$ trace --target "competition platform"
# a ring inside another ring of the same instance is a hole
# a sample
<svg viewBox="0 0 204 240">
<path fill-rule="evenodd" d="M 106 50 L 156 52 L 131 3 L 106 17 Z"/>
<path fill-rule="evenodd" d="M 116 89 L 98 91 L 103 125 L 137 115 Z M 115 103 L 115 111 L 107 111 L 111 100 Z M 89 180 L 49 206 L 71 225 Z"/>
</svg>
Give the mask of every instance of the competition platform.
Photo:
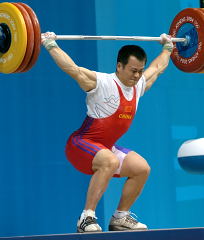
<svg viewBox="0 0 204 240">
<path fill-rule="evenodd" d="M 141 231 L 117 231 L 113 232 L 91 233 L 80 233 L 64 234 L 44 235 L 26 236 L 4 237 L 0 237 L 0 240 L 204 240 L 204 227 L 199 227 L 197 228 L 188 228 L 166 229 L 161 229 Z"/>
</svg>

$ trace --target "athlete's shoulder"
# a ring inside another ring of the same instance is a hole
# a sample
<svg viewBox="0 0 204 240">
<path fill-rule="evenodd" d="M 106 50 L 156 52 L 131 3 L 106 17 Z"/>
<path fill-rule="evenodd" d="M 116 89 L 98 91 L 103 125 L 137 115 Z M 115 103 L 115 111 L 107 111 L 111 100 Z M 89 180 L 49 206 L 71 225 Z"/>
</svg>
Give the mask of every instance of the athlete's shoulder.
<svg viewBox="0 0 204 240">
<path fill-rule="evenodd" d="M 100 85 L 104 86 L 108 85 L 108 86 L 112 85 L 114 81 L 113 82 L 114 78 L 114 74 L 112 73 L 108 73 L 96 72 L 97 80 L 97 84 Z"/>
<path fill-rule="evenodd" d="M 144 75 L 142 75 L 135 87 L 136 87 L 137 93 L 137 95 L 142 96 L 143 96 L 145 91 L 146 85 L 146 79 Z"/>
<path fill-rule="evenodd" d="M 96 72 L 97 79 L 103 80 L 104 79 L 105 80 L 110 79 L 114 79 L 114 73 L 110 73 Z"/>
<path fill-rule="evenodd" d="M 97 77 L 97 83 L 96 88 L 91 91 L 88 92 L 88 94 L 92 94 L 101 91 L 99 90 L 107 92 L 111 91 L 114 87 L 114 74 L 110 73 L 95 72 Z"/>
</svg>

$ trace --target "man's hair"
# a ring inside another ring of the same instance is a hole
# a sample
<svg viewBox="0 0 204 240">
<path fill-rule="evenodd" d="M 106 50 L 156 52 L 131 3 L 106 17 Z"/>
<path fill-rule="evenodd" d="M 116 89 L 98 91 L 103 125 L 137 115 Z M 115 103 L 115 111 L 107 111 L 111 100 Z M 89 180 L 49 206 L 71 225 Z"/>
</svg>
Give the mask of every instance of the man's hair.
<svg viewBox="0 0 204 240">
<path fill-rule="evenodd" d="M 145 65 L 147 61 L 147 56 L 144 50 L 140 47 L 136 45 L 126 45 L 124 46 L 119 50 L 117 59 L 117 63 L 121 63 L 125 66 L 128 62 L 130 56 L 134 56 L 135 57 L 140 61 L 145 61 Z"/>
</svg>

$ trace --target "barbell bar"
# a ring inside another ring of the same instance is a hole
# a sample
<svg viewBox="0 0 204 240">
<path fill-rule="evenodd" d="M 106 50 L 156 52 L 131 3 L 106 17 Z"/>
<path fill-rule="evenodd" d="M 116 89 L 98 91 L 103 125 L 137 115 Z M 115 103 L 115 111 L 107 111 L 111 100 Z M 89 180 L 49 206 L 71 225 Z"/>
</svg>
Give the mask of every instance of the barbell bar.
<svg viewBox="0 0 204 240">
<path fill-rule="evenodd" d="M 37 61 L 41 46 L 41 34 L 39 21 L 33 9 L 26 4 L 22 3 L 10 3 L 6 2 L 4 3 L 0 3 L 0 73 L 6 73 L 25 72 L 31 69 L 35 63 Z M 172 41 L 174 42 L 174 48 L 171 57 L 173 62 L 177 68 L 185 72 L 189 72 L 200 73 L 204 72 L 204 31 L 202 31 L 204 23 L 204 10 L 197 8 L 187 8 L 178 13 L 171 24 L 169 33 L 172 37 Z M 66 35 L 56 35 L 55 40 L 111 40 L 134 41 L 161 41 L 161 37 L 131 36 L 100 36 Z M 34 40 L 29 40 L 32 33 L 34 36 Z"/>
<path fill-rule="evenodd" d="M 79 35 L 56 35 L 55 41 L 56 40 L 113 40 L 130 41 L 156 41 L 158 42 L 162 40 L 161 37 L 157 37 L 139 36 L 97 36 Z M 187 38 L 172 38 L 172 42 L 182 42 L 185 44 L 187 44 L 188 40 Z"/>
</svg>

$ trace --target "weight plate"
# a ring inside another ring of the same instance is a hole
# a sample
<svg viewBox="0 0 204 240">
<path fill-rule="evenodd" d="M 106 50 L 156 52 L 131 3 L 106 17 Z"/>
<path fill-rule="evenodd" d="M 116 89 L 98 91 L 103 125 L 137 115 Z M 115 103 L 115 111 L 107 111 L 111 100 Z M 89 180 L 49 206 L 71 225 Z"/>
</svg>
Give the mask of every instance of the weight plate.
<svg viewBox="0 0 204 240">
<path fill-rule="evenodd" d="M 27 12 L 24 7 L 17 3 L 11 3 L 13 4 L 18 8 L 23 16 L 26 25 L 27 33 L 27 46 L 25 55 L 23 60 L 21 64 L 15 72 L 16 73 L 22 72 L 27 66 L 30 61 L 31 58 L 33 53 L 34 43 L 34 32 L 32 22 L 28 13 Z"/>
<path fill-rule="evenodd" d="M 5 54 L 1 53 L 0 56 L 0 72 L 5 73 L 11 73 L 17 70 L 17 69 L 21 64 L 25 55 L 27 44 L 27 34 L 26 25 L 23 17 L 21 13 L 17 7 L 10 3 L 0 3 L 0 23 L 5 23 L 9 28 L 11 35 L 11 44 L 9 49 Z"/>
<path fill-rule="evenodd" d="M 173 37 L 183 37 L 188 39 L 187 46 L 183 43 L 176 43 L 172 53 L 171 58 L 176 67 L 185 72 L 199 72 L 204 66 L 204 31 L 201 29 L 204 25 L 204 16 L 202 12 L 198 9 L 194 8 L 187 8 L 178 13 L 174 19 L 171 25 L 169 34 Z"/>
<path fill-rule="evenodd" d="M 22 3 L 17 3 L 23 6 L 25 8 L 29 15 L 33 25 L 34 35 L 34 47 L 32 56 L 30 61 L 26 68 L 25 68 L 23 72 L 25 72 L 31 69 L 32 67 L 36 62 L 38 58 L 40 52 L 41 44 L 41 31 L 39 22 L 37 17 L 35 13 L 32 8 L 27 5 L 28 4 Z"/>
</svg>

